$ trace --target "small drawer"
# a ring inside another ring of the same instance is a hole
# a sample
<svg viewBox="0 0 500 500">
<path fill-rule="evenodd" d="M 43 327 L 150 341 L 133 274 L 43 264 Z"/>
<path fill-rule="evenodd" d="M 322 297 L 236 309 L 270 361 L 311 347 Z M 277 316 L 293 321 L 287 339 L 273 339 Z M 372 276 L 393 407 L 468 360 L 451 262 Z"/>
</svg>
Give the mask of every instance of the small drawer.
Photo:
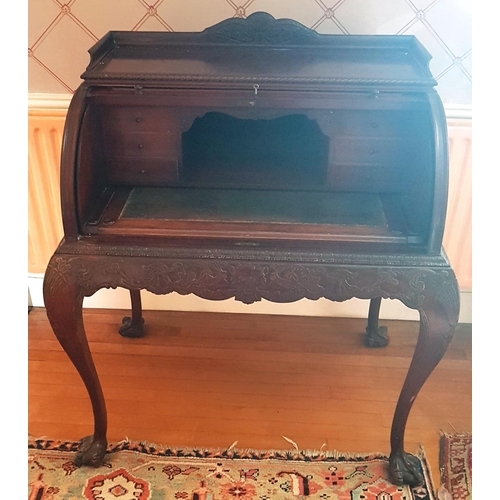
<svg viewBox="0 0 500 500">
<path fill-rule="evenodd" d="M 327 179 L 328 185 L 335 189 L 351 191 L 379 192 L 394 193 L 400 192 L 404 187 L 406 181 L 401 168 L 395 165 L 390 166 L 368 165 L 342 165 L 332 165 L 328 172 Z"/>
<path fill-rule="evenodd" d="M 384 137 L 396 137 L 401 135 L 408 126 L 408 118 L 400 113 L 385 111 L 359 111 L 351 113 L 344 113 L 338 118 L 337 131 L 342 135 Z"/>
<path fill-rule="evenodd" d="M 413 155 L 413 150 L 412 143 L 406 139 L 396 138 L 362 137 L 337 136 L 335 139 L 333 151 L 334 163 L 384 165 L 402 161 L 406 155 Z"/>
<path fill-rule="evenodd" d="M 117 133 L 108 133 L 105 133 L 105 143 L 104 148 L 106 157 L 121 156 L 127 156 L 139 158 L 151 157 L 176 156 L 179 154 L 180 137 L 176 134 L 174 135 L 168 132 L 157 133 L 153 132 Z"/>
<path fill-rule="evenodd" d="M 114 157 L 107 160 L 108 172 L 109 179 L 112 184 L 119 185 L 170 185 L 178 182 L 178 162 L 176 158 L 153 158 L 141 159 L 126 157 Z"/>
<path fill-rule="evenodd" d="M 141 106 L 104 106 L 101 111 L 104 130 L 127 132 L 145 131 L 162 132 L 172 132 L 178 129 L 176 116 L 169 108 L 163 107 Z"/>
</svg>

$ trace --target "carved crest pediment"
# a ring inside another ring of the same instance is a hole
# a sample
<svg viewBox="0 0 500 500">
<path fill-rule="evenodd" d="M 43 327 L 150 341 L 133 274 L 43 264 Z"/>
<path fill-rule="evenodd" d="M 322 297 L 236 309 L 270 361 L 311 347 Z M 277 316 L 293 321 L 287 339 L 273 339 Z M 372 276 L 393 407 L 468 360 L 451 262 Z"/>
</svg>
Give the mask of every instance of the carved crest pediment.
<svg viewBox="0 0 500 500">
<path fill-rule="evenodd" d="M 301 44 L 318 40 L 319 36 L 316 32 L 308 28 L 296 21 L 289 19 L 276 19 L 270 14 L 263 12 L 256 12 L 245 19 L 239 18 L 233 18 L 225 20 L 203 31 L 203 36 L 208 43 L 217 43 L 282 46 Z"/>
</svg>

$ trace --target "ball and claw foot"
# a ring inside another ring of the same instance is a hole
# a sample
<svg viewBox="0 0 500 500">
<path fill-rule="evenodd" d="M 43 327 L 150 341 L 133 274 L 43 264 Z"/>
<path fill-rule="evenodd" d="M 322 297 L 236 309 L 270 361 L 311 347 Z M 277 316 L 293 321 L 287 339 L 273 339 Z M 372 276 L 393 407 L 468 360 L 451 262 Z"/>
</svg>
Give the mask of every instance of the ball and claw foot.
<svg viewBox="0 0 500 500">
<path fill-rule="evenodd" d="M 420 462 L 417 457 L 414 456 L 403 451 L 400 453 L 391 454 L 389 460 L 389 471 L 392 482 L 396 485 L 401 486 L 405 484 L 413 487 L 422 485 L 424 482 L 424 478 L 421 469 Z"/>
<path fill-rule="evenodd" d="M 138 338 L 144 336 L 144 318 L 141 318 L 140 323 L 133 321 L 131 317 L 123 317 L 122 324 L 119 330 L 120 335 L 131 338 Z"/>
<path fill-rule="evenodd" d="M 75 466 L 80 467 L 84 465 L 96 467 L 100 467 L 103 463 L 107 448 L 107 443 L 104 441 L 97 440 L 92 436 L 87 436 L 80 440 L 79 444 L 79 448 L 73 462 Z"/>
<path fill-rule="evenodd" d="M 381 326 L 375 329 L 371 328 L 366 328 L 365 342 L 365 346 L 370 347 L 384 347 L 388 345 L 389 339 L 386 326 Z"/>
</svg>

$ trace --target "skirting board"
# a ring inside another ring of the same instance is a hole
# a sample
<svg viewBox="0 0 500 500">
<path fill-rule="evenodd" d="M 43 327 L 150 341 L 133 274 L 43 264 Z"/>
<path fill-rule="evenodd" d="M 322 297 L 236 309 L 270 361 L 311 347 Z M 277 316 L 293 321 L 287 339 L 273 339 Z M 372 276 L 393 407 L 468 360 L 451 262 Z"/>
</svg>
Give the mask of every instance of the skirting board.
<svg viewBox="0 0 500 500">
<path fill-rule="evenodd" d="M 158 310 L 210 312 L 266 314 L 305 316 L 366 318 L 368 313 L 368 300 L 353 299 L 343 302 L 333 302 L 326 299 L 320 299 L 316 301 L 304 299 L 293 303 L 281 304 L 273 303 L 263 300 L 250 305 L 243 304 L 232 299 L 217 301 L 205 300 L 193 295 L 184 296 L 174 293 L 158 296 L 143 290 L 141 294 L 143 310 Z M 130 298 L 127 290 L 119 288 L 115 290 L 107 289 L 102 289 L 92 296 L 84 299 L 84 308 L 113 309 L 123 309 L 128 310 L 130 306 Z M 417 311 L 409 309 L 398 300 L 383 300 L 380 313 L 380 319 L 389 319 L 417 321 L 419 316 Z M 33 307 L 44 307 L 42 288 L 43 284 L 43 275 L 33 274 L 28 276 L 29 299 Z M 472 292 L 462 291 L 460 295 L 461 301 L 459 323 L 472 323 Z"/>
</svg>

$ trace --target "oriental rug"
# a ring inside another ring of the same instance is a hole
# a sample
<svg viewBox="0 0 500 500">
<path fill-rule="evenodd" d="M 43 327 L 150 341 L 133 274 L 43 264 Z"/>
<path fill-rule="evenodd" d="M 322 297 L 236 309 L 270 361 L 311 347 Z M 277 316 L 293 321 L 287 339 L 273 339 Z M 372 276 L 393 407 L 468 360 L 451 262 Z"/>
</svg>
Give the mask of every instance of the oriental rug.
<svg viewBox="0 0 500 500">
<path fill-rule="evenodd" d="M 440 467 L 442 488 L 449 493 L 449 497 L 453 500 L 472 500 L 472 433 L 460 433 L 452 434 L 442 433 L 440 441 Z"/>
<path fill-rule="evenodd" d="M 261 451 L 230 448 L 225 450 L 183 449 L 169 448 L 150 444 L 125 441 L 110 445 L 103 464 L 100 468 L 75 467 L 72 461 L 78 443 L 40 439 L 29 441 L 29 500 L 85 499 L 90 500 L 276 500 L 310 499 L 323 500 L 436 500 L 422 449 L 418 456 L 426 482 L 418 487 L 399 487 L 391 484 L 387 471 L 388 460 L 386 456 L 375 453 L 363 455 L 343 454 L 336 452 L 290 450 L 286 451 Z"/>
</svg>

